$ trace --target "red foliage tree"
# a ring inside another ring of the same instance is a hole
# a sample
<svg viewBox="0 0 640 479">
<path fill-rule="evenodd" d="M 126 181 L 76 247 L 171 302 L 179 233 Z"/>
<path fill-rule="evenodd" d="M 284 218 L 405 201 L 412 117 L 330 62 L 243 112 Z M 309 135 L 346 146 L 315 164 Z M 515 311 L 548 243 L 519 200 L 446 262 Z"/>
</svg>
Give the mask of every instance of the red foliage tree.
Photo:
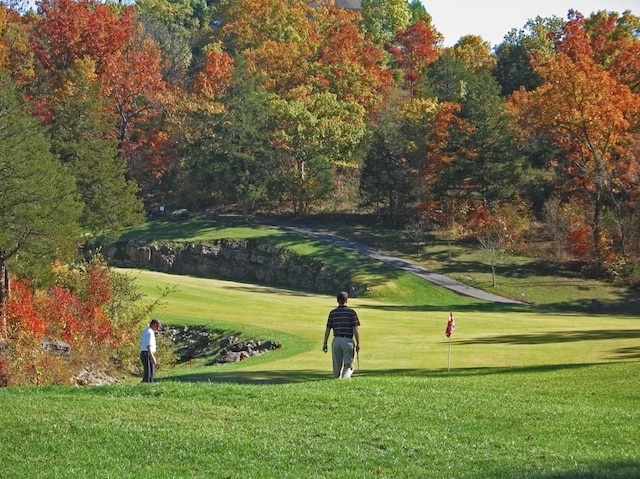
<svg viewBox="0 0 640 479">
<path fill-rule="evenodd" d="M 119 17 L 108 5 L 91 0 L 43 0 L 38 3 L 39 11 L 39 19 L 32 31 L 32 43 L 34 53 L 39 65 L 49 77 L 53 77 L 73 66 L 76 61 L 86 57 L 92 58 L 96 65 L 96 73 L 103 75 L 109 67 L 108 60 L 111 56 L 123 50 L 132 37 L 134 24 L 133 8 L 126 8 Z"/>
<path fill-rule="evenodd" d="M 106 368 L 122 341 L 132 342 L 131 330 L 123 333 L 107 313 L 106 307 L 112 298 L 113 286 L 111 272 L 103 262 L 96 261 L 89 264 L 85 268 L 73 269 L 60 275 L 61 282 L 44 291 L 34 290 L 29 281 L 17 280 L 13 282 L 12 294 L 7 306 L 8 330 L 8 352 L 0 369 L 0 375 L 11 384 L 58 382 L 68 380 L 80 365 L 94 363 Z M 66 357 L 43 349 L 41 342 L 45 338 L 65 341 L 71 346 L 70 354 Z"/>
<path fill-rule="evenodd" d="M 7 303 L 7 321 L 11 328 L 12 332 L 9 336 L 14 336 L 16 331 L 21 330 L 26 330 L 32 333 L 38 338 L 44 337 L 46 333 L 46 322 L 37 308 L 33 290 L 30 287 L 28 282 L 22 281 L 13 281 L 12 286 L 11 297 Z"/>
<path fill-rule="evenodd" d="M 406 29 L 396 32 L 396 44 L 390 47 L 390 51 L 394 57 L 399 66 L 404 72 L 403 76 L 407 90 L 414 92 L 421 78 L 422 70 L 431 63 L 436 60 L 440 52 L 439 44 L 440 40 L 440 36 L 434 28 L 429 26 L 426 19 L 421 19 Z"/>
</svg>

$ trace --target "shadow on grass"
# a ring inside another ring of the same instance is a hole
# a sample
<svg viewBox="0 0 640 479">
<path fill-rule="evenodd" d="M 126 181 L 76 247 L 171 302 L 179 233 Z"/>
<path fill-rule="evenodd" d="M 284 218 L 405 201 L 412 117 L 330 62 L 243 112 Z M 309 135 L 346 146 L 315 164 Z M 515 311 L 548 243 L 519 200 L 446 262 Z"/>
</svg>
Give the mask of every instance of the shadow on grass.
<svg viewBox="0 0 640 479">
<path fill-rule="evenodd" d="M 137 240 L 181 240 L 187 238 L 201 235 L 205 231 L 215 231 L 215 230 L 224 228 L 228 225 L 217 225 L 212 222 L 206 222 L 198 218 L 194 218 L 183 220 L 172 220 L 168 218 L 149 220 L 144 226 L 136 229 L 121 236 L 118 241 Z"/>
<path fill-rule="evenodd" d="M 264 370 L 257 371 L 211 372 L 179 375 L 161 379 L 162 382 L 199 382 L 222 383 L 251 384 L 279 384 L 300 383 L 324 380 L 333 380 L 332 376 L 330 371 L 307 370 L 283 371 Z M 597 366 L 597 364 L 560 364 L 501 368 L 458 368 L 449 370 L 443 369 L 404 369 L 400 368 L 376 370 L 357 369 L 354 373 L 353 380 L 362 377 L 397 377 L 436 378 L 470 376 L 480 376 L 527 373 L 538 373 L 565 370 L 571 370 Z"/>
<path fill-rule="evenodd" d="M 160 381 L 173 382 L 200 382 L 250 384 L 282 384 L 308 382 L 332 379 L 331 371 L 303 370 L 289 371 L 285 371 L 263 370 L 265 371 L 249 371 L 215 372 L 187 374 L 165 378 Z"/>
<path fill-rule="evenodd" d="M 433 369 L 401 369 L 401 368 L 382 370 L 369 371 L 365 370 L 355 372 L 354 377 L 373 377 L 396 376 L 427 378 L 438 378 L 467 376 L 471 377 L 476 376 L 481 376 L 513 374 L 543 373 L 548 372 L 580 369 L 599 366 L 596 364 L 554 364 L 552 365 L 541 365 L 510 367 L 489 367 L 471 368 Z"/>
<path fill-rule="evenodd" d="M 612 351 L 613 355 L 609 358 L 613 360 L 628 359 L 640 359 L 640 346 L 634 346 L 636 347 L 619 348 Z"/>
<path fill-rule="evenodd" d="M 529 345 L 555 343 L 563 343 L 583 341 L 596 341 L 622 339 L 633 339 L 640 338 L 640 330 L 636 329 L 630 329 L 628 330 L 596 330 L 574 331 L 564 331 L 524 334 L 497 335 L 465 340 L 457 340 L 456 343 L 464 345 L 495 345 L 495 343 L 521 345 Z"/>
<path fill-rule="evenodd" d="M 575 468 L 571 470 L 560 470 L 552 473 L 542 472 L 537 473 L 532 471 L 530 467 L 521 470 L 513 469 L 504 472 L 503 478 L 521 478 L 525 477 L 535 479 L 575 479 L 596 478 L 619 479 L 636 479 L 640 478 L 640 462 L 632 460 L 611 461 L 607 462 L 599 461 L 587 461 L 576 463 Z"/>
<path fill-rule="evenodd" d="M 394 305 L 374 305 L 364 302 L 356 307 L 359 309 L 365 309 L 394 312 L 442 312 L 447 313 L 451 311 L 456 312 L 522 312 L 531 311 L 532 306 L 524 305 L 518 305 L 503 303 L 477 302 L 479 303 L 444 305 L 404 305 L 400 304 Z"/>
</svg>

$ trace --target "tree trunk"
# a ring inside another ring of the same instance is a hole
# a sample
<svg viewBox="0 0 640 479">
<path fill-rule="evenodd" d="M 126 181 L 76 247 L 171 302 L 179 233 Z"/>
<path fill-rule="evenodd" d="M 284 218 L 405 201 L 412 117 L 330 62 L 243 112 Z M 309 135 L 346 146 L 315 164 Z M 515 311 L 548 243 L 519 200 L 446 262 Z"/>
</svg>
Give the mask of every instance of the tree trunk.
<svg viewBox="0 0 640 479">
<path fill-rule="evenodd" d="M 603 204 L 602 198 L 602 194 L 600 190 L 595 193 L 594 215 L 593 218 L 593 239 L 596 256 L 600 260 L 601 246 L 601 235 L 600 222 L 602 211 Z"/>
<path fill-rule="evenodd" d="M 7 313 L 6 308 L 9 291 L 9 278 L 4 259 L 0 257 L 0 330 L 0 339 L 7 339 Z"/>
<path fill-rule="evenodd" d="M 248 207 L 247 202 L 245 199 L 241 199 L 241 209 L 242 219 L 245 224 L 248 220 Z"/>
</svg>

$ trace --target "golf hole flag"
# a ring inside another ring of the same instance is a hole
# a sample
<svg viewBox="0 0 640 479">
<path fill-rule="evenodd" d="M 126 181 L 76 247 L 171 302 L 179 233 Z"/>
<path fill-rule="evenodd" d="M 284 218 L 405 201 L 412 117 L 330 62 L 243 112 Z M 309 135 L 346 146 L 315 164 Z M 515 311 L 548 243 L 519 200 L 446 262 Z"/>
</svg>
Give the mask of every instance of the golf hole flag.
<svg viewBox="0 0 640 479">
<path fill-rule="evenodd" d="M 455 330 L 455 322 L 454 317 L 452 312 L 450 312 L 450 313 L 445 333 L 447 337 L 451 337 L 452 334 Z"/>
</svg>

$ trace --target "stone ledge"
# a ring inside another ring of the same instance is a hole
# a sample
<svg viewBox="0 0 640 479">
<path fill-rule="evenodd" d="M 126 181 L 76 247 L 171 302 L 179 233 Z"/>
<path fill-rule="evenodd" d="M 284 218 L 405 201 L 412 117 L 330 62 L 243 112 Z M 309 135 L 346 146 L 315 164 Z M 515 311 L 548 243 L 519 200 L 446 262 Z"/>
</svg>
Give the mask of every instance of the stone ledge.
<svg viewBox="0 0 640 479">
<path fill-rule="evenodd" d="M 193 243 L 164 243 L 140 241 L 131 241 L 112 244 L 103 248 L 102 253 L 110 265 L 120 267 L 133 267 L 175 274 L 179 274 L 253 282 L 308 291 L 333 294 L 342 290 L 353 292 L 356 288 L 349 272 L 307 256 L 300 255 L 290 250 L 253 239 L 234 240 L 221 239 L 209 242 Z"/>
</svg>

